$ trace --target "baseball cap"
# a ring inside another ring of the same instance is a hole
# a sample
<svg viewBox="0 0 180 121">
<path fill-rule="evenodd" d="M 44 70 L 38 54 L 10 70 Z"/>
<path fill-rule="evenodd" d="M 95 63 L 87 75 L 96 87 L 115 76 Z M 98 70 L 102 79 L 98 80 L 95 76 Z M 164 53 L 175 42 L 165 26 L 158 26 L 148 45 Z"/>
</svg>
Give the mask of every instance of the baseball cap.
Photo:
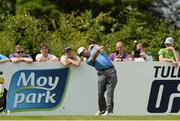
<svg viewBox="0 0 180 121">
<path fill-rule="evenodd" d="M 172 37 L 168 37 L 166 38 L 164 43 L 167 44 L 173 44 L 174 43 L 174 39 Z"/>
<path fill-rule="evenodd" d="M 78 50 L 78 55 L 82 56 L 81 55 L 81 53 L 87 48 L 83 47 L 80 47 Z"/>
</svg>

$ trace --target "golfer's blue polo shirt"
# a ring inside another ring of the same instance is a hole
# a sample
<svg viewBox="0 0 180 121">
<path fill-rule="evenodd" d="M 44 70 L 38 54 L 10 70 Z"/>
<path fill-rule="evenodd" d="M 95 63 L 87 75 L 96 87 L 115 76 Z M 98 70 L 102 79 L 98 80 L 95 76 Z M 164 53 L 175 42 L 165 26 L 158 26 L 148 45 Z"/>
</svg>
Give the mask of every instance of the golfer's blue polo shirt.
<svg viewBox="0 0 180 121">
<path fill-rule="evenodd" d="M 96 62 L 91 62 L 92 57 L 93 55 L 97 50 L 98 49 L 96 45 L 94 48 L 90 50 L 90 54 L 87 58 L 86 63 L 91 66 L 95 67 L 97 71 L 98 71 L 109 68 L 113 67 L 113 65 L 111 61 L 103 52 L 99 52 L 99 53 L 95 61 Z"/>
</svg>

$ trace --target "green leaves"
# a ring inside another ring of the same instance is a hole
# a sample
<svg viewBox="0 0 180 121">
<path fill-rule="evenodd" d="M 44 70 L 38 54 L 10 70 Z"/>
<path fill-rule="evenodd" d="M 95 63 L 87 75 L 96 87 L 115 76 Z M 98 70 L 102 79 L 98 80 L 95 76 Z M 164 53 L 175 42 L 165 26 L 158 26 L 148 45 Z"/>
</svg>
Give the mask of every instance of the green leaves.
<svg viewBox="0 0 180 121">
<path fill-rule="evenodd" d="M 27 1 L 23 0 L 17 0 L 17 5 L 16 15 L 0 14 L 0 49 L 0 53 L 7 55 L 14 51 L 14 47 L 16 44 L 20 44 L 24 47 L 26 52 L 34 56 L 39 52 L 39 46 L 41 43 L 45 43 L 49 44 L 50 52 L 60 57 L 63 49 L 66 45 L 72 47 L 74 52 L 81 46 L 85 46 L 86 47 L 93 42 L 103 45 L 108 39 L 108 44 L 105 50 L 107 54 L 112 53 L 115 49 L 115 43 L 118 41 L 123 41 L 125 44 L 125 51 L 130 54 L 134 48 L 134 41 L 143 42 L 145 45 L 147 51 L 151 51 L 154 56 L 157 57 L 157 53 L 161 46 L 164 40 L 167 36 L 171 36 L 175 38 L 176 44 L 176 48 L 180 49 L 180 39 L 179 41 L 180 29 L 173 29 L 171 23 L 165 20 L 164 19 L 160 20 L 151 13 L 142 10 L 137 7 L 140 0 L 134 1 L 130 0 L 130 2 L 126 1 L 108 0 L 102 0 L 98 1 L 94 0 L 84 2 L 83 0 L 81 2 L 81 3 L 95 5 L 100 5 L 97 11 L 89 10 L 82 10 L 60 12 L 57 8 L 57 4 L 49 0 L 31 0 Z M 150 0 L 145 0 L 143 4 L 149 3 L 150 5 Z M 111 5 L 110 7 L 105 5 Z M 102 7 L 104 9 L 99 9 Z M 106 11 L 106 6 L 108 8 Z"/>
<path fill-rule="evenodd" d="M 10 46 L 12 48 L 8 50 L 8 48 L 6 51 L 14 52 L 14 47 L 16 44 L 20 44 L 24 47 L 26 52 L 31 54 L 36 53 L 39 51 L 39 44 L 48 40 L 49 33 L 48 31 L 48 27 L 47 23 L 42 20 L 36 19 L 35 18 L 28 15 L 22 15 L 18 16 L 9 16 L 4 20 L 3 25 L 3 31 L 0 32 L 2 34 L 0 40 L 1 42 L 5 41 L 10 43 L 7 48 Z M 4 46 L 2 45 L 0 45 L 0 46 Z"/>
</svg>

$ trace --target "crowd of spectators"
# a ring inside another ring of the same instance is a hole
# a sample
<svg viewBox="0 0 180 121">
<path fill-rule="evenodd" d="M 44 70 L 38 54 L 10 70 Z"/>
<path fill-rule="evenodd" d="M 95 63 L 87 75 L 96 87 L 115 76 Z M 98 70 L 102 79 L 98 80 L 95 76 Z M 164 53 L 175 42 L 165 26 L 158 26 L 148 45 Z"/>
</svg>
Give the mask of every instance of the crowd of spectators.
<svg viewBox="0 0 180 121">
<path fill-rule="evenodd" d="M 115 46 L 115 51 L 109 54 L 109 59 L 112 61 L 118 62 L 131 61 L 138 62 L 149 61 L 153 61 L 153 57 L 151 53 L 152 52 L 146 52 L 144 47 L 143 43 L 139 42 L 136 42 L 134 49 L 131 54 L 129 54 L 126 52 L 125 51 L 125 45 L 122 41 L 118 41 Z M 40 53 L 36 55 L 35 60 L 37 62 L 60 62 L 64 65 L 66 66 L 73 65 L 78 67 L 81 63 L 81 59 L 79 56 L 80 55 L 76 55 L 71 47 L 65 47 L 63 51 L 63 55 L 59 58 L 54 55 L 55 54 L 50 54 L 48 51 L 49 48 L 47 44 L 41 44 L 39 49 Z M 179 53 L 178 52 L 174 47 L 174 39 L 171 37 L 167 37 L 164 41 L 164 48 L 161 48 L 158 53 L 158 57 L 159 61 L 163 61 L 170 62 L 175 66 L 179 65 L 177 63 L 180 59 Z M 9 58 L 1 54 L 0 55 L 0 63 L 7 62 L 16 62 L 14 63 L 21 62 L 25 62 L 29 63 L 33 62 L 33 61 L 32 57 L 28 54 L 24 53 L 25 52 L 22 46 L 20 45 L 16 45 L 15 48 L 15 52 L 9 55 Z M 88 49 L 90 49 L 89 50 L 93 48 L 95 44 L 91 44 Z M 83 62 L 87 60 L 84 58 L 82 58 Z"/>
</svg>

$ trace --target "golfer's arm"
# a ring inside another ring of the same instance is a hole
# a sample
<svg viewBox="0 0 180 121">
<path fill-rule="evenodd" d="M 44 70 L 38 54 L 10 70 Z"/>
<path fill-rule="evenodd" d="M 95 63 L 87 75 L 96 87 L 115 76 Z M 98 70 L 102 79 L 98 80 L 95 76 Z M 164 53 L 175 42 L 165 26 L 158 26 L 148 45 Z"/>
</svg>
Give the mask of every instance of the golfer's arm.
<svg viewBox="0 0 180 121">
<path fill-rule="evenodd" d="M 96 59 L 100 51 L 100 49 L 96 49 L 98 50 L 93 54 L 91 61 L 91 62 L 95 62 Z"/>
</svg>

